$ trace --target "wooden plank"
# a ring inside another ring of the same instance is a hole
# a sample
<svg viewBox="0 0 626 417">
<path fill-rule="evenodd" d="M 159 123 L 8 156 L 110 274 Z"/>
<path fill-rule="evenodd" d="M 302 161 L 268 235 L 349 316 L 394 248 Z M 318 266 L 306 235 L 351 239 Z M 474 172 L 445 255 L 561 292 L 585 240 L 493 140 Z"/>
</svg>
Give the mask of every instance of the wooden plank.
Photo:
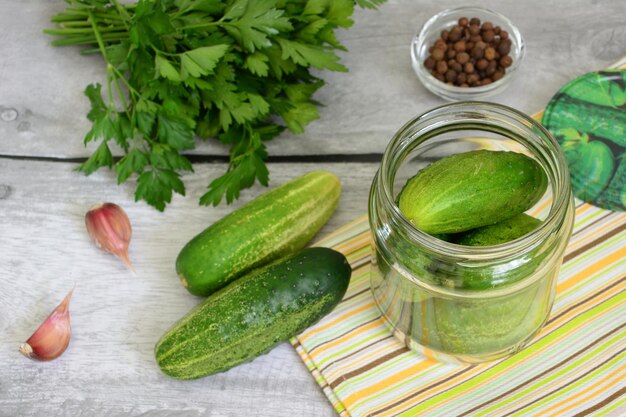
<svg viewBox="0 0 626 417">
<path fill-rule="evenodd" d="M 133 185 L 115 186 L 115 178 L 105 171 L 87 178 L 72 171 L 73 164 L 0 159 L 0 316 L 0 416 L 116 416 L 147 413 L 151 416 L 331 416 L 336 414 L 292 348 L 285 343 L 266 355 L 222 374 L 193 381 L 175 381 L 162 375 L 154 361 L 153 347 L 162 333 L 201 299 L 186 292 L 179 283 L 174 270 L 175 257 L 183 244 L 205 227 L 265 189 L 261 187 L 246 191 L 241 201 L 232 206 L 199 207 L 196 200 L 204 191 L 208 179 L 224 169 L 223 165 L 202 164 L 187 179 L 188 197 L 177 196 L 166 212 L 160 213 L 143 203 L 133 203 Z M 343 192 L 339 208 L 321 235 L 366 212 L 368 191 L 377 164 L 272 164 L 273 186 L 314 169 L 326 169 L 339 175 L 343 183 Z M 127 211 L 133 226 L 130 254 L 138 273 L 134 277 L 114 257 L 99 250 L 90 242 L 82 218 L 89 207 L 100 201 L 115 201 Z M 31 362 L 16 351 L 74 284 L 76 288 L 71 306 L 73 336 L 68 352 L 51 363 Z"/>
<path fill-rule="evenodd" d="M 409 58 L 409 43 L 423 22 L 438 11 L 455 6 L 454 2 L 418 2 L 411 0 L 387 1 L 378 11 L 356 9 L 354 27 L 339 33 L 339 38 L 350 51 L 341 54 L 350 73 L 320 73 L 327 83 L 314 97 L 326 105 L 321 110 L 321 119 L 311 124 L 303 135 L 284 134 L 277 140 L 267 143 L 271 155 L 300 155 L 381 153 L 394 132 L 412 117 L 444 102 L 426 91 L 414 75 Z M 0 0 L 0 39 L 2 43 L 2 57 L 0 67 L 0 154 L 60 157 L 86 157 L 93 148 L 84 149 L 81 141 L 89 126 L 85 118 L 88 102 L 81 92 L 89 82 L 103 82 L 104 68 L 100 58 L 79 56 L 77 48 L 54 48 L 49 45 L 51 39 L 40 31 L 49 25 L 49 17 L 65 7 L 61 0 L 43 2 L 36 0 L 13 1 Z M 588 71 L 602 69 L 622 56 L 626 42 L 626 28 L 623 24 L 626 7 L 623 0 L 575 0 L 564 4 L 555 0 L 522 2 L 514 0 L 488 2 L 488 6 L 513 19 L 526 39 L 527 52 L 525 61 L 511 86 L 492 100 L 532 113 L 542 108 L 558 88 L 569 80 Z M 228 149 L 212 141 L 200 144 L 195 153 L 225 155 Z"/>
</svg>

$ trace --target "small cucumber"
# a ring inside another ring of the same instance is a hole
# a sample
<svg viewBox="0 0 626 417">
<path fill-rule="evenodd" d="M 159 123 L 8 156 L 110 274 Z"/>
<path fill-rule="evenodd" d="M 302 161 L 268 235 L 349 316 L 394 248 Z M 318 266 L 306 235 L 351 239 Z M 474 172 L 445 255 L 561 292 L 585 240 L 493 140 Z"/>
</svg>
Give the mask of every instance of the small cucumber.
<svg viewBox="0 0 626 417">
<path fill-rule="evenodd" d="M 297 251 L 305 246 L 328 220 L 337 207 L 342 187 L 337 176 L 326 171 L 315 171 L 306 174 L 265 193 L 216 222 L 195 237 L 183 247 L 176 260 L 176 270 L 183 286 L 192 294 L 204 296 L 211 294 L 254 268 Z"/>
<path fill-rule="evenodd" d="M 351 269 L 344 255 L 328 248 L 317 247 L 305 249 L 273 263 L 252 271 L 209 297 L 186 315 L 162 336 L 155 348 L 156 361 L 164 374 L 177 379 L 193 379 L 224 371 L 268 351 L 279 343 L 288 340 L 319 320 L 333 309 L 343 297 L 349 284 Z"/>
<path fill-rule="evenodd" d="M 420 171 L 407 182 L 399 197 L 399 209 L 416 227 L 429 234 L 457 233 L 496 223 L 526 211 L 541 198 L 547 187 L 547 177 L 540 165 L 531 158 L 520 153 L 481 150 L 451 155 L 433 163 Z"/>
<path fill-rule="evenodd" d="M 474 229 L 454 236 L 449 239 L 453 242 L 460 245 L 471 246 L 488 246 L 502 244 L 516 239 L 525 235 L 539 226 L 542 221 L 523 213 L 495 224 Z"/>
<path fill-rule="evenodd" d="M 437 344 L 432 347 L 450 354 L 483 354 L 513 345 L 534 332 L 541 326 L 545 317 L 550 291 L 546 285 L 534 285 L 518 293 L 494 299 L 469 301 L 453 300 L 442 298 L 434 298 L 426 302 L 429 310 L 427 316 L 433 318 L 434 323 L 430 326 L 430 331 L 438 336 Z M 418 311 L 427 311 L 421 306 L 417 306 Z"/>
<path fill-rule="evenodd" d="M 476 290 L 484 290 L 511 284 L 530 275 L 544 260 L 545 254 L 537 252 L 536 256 L 529 256 L 519 260 L 519 264 L 515 268 L 485 267 L 473 267 L 466 265 L 444 269 L 434 261 L 428 268 L 439 275 L 448 287 Z M 530 232 L 540 225 L 541 221 L 525 214 L 520 214 L 509 219 L 504 220 L 494 225 L 485 226 L 462 233 L 449 235 L 448 242 L 468 246 L 488 246 L 501 244 L 518 238 Z"/>
</svg>

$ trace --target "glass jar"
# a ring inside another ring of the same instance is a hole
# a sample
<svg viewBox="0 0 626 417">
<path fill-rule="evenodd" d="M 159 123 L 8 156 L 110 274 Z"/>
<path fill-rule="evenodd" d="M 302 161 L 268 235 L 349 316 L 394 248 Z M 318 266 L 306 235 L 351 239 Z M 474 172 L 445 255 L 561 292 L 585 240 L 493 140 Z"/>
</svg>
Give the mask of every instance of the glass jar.
<svg viewBox="0 0 626 417">
<path fill-rule="evenodd" d="M 572 231 L 574 219 L 574 206 L 566 162 L 558 144 L 545 128 L 531 118 L 506 106 L 480 102 L 460 102 L 439 107 L 413 119 L 397 132 L 386 149 L 371 188 L 369 200 L 369 218 L 373 241 L 371 286 L 375 301 L 395 335 L 411 349 L 443 361 L 476 363 L 498 359 L 518 351 L 539 331 L 546 321 L 554 300 L 557 279 L 564 251 Z M 462 246 L 444 241 L 418 230 L 402 215 L 396 202 L 399 193 L 406 181 L 424 167 L 443 156 L 477 149 L 485 149 L 520 152 L 532 157 L 542 166 L 549 180 L 547 191 L 541 200 L 527 212 L 542 220 L 542 224 L 527 235 L 503 244 L 491 246 Z"/>
</svg>

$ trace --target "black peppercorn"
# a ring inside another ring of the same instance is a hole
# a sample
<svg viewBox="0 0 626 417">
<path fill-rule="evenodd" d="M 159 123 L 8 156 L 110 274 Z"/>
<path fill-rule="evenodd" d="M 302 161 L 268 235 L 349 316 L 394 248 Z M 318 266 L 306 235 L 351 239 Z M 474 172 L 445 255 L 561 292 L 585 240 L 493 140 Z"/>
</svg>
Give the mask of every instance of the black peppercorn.
<svg viewBox="0 0 626 417">
<path fill-rule="evenodd" d="M 445 52 L 448 48 L 448 47 L 445 41 L 441 39 L 439 39 L 435 42 L 434 47 L 437 48 L 441 49 Z"/>
<path fill-rule="evenodd" d="M 468 53 L 466 52 L 460 52 L 456 57 L 456 61 L 461 64 L 463 64 L 467 63 L 470 59 L 470 57 Z"/>
<path fill-rule="evenodd" d="M 436 65 L 436 69 L 439 74 L 443 74 L 448 70 L 448 66 L 446 62 L 444 61 L 438 61 Z"/>
<path fill-rule="evenodd" d="M 491 30 L 483 32 L 482 36 L 482 40 L 487 43 L 489 43 L 493 42 L 495 38 L 495 33 L 492 31 Z"/>
<path fill-rule="evenodd" d="M 452 42 L 456 42 L 460 40 L 462 36 L 462 34 L 461 30 L 457 27 L 455 26 L 450 32 L 448 38 L 448 40 Z"/>
<path fill-rule="evenodd" d="M 436 61 L 441 61 L 444 57 L 444 52 L 443 50 L 439 48 L 434 48 L 431 55 Z"/>
<path fill-rule="evenodd" d="M 495 58 L 496 50 L 492 47 L 486 47 L 484 51 L 484 58 L 490 61 L 493 61 Z"/>
<path fill-rule="evenodd" d="M 477 44 L 472 48 L 471 53 L 471 57 L 478 60 L 482 58 L 484 54 L 484 49 L 482 48 Z"/>
<path fill-rule="evenodd" d="M 456 52 L 464 52 L 466 49 L 466 44 L 465 40 L 460 40 L 456 42 L 453 47 Z"/>
<path fill-rule="evenodd" d="M 503 68 L 507 68 L 512 65 L 512 59 L 510 56 L 506 55 L 501 58 L 499 62 L 500 64 Z"/>
<path fill-rule="evenodd" d="M 455 80 L 456 80 L 457 73 L 453 69 L 449 69 L 445 74 L 445 76 L 446 80 L 451 82 Z"/>
<path fill-rule="evenodd" d="M 506 55 L 509 54 L 512 44 L 512 42 L 508 38 L 506 39 L 502 39 L 497 48 L 498 52 L 502 55 Z"/>
<path fill-rule="evenodd" d="M 449 64 L 449 67 L 458 73 L 463 71 L 463 66 L 458 62 L 455 61 L 451 64 Z"/>
</svg>

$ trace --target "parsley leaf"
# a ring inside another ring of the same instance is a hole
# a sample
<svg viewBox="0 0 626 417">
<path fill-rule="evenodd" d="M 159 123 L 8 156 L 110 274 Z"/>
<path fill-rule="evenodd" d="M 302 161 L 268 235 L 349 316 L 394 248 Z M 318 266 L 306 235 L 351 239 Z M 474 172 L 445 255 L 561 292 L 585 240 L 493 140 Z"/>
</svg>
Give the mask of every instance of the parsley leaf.
<svg viewBox="0 0 626 417">
<path fill-rule="evenodd" d="M 155 68 L 158 73 L 163 77 L 172 81 L 178 82 L 182 80 L 180 75 L 180 71 L 176 69 L 172 63 L 166 58 L 156 53 L 155 58 Z"/>
<path fill-rule="evenodd" d="M 312 66 L 318 69 L 329 69 L 335 71 L 346 72 L 347 68 L 338 62 L 340 58 L 336 55 L 330 52 L 325 51 L 320 47 L 313 46 L 288 40 L 287 39 L 277 38 L 277 40 L 282 49 L 282 59 L 292 59 L 296 64 L 307 67 Z"/>
<path fill-rule="evenodd" d="M 184 196 L 185 194 L 185 188 L 179 174 L 173 170 L 165 169 L 153 169 L 140 175 L 137 182 L 137 189 L 135 195 L 135 201 L 144 200 L 149 204 L 155 207 L 158 211 L 164 211 L 166 204 L 171 202 L 173 191 Z"/>
<path fill-rule="evenodd" d="M 158 134 L 162 141 L 173 147 L 174 149 L 181 150 L 193 149 L 195 146 L 194 131 L 184 120 L 161 111 L 158 116 Z"/>
<path fill-rule="evenodd" d="M 118 185 L 124 182 L 134 173 L 141 174 L 148 163 L 148 159 L 144 153 L 137 149 L 132 149 L 115 165 L 115 169 L 118 175 Z"/>
<path fill-rule="evenodd" d="M 271 46 L 271 41 L 267 35 L 275 35 L 281 32 L 286 32 L 293 29 L 288 17 L 284 16 L 285 11 L 277 9 L 275 0 L 237 0 L 228 9 L 222 20 L 229 23 L 223 28 L 247 49 L 251 52 Z"/>
<path fill-rule="evenodd" d="M 198 48 L 183 53 L 181 57 L 182 77 L 184 80 L 189 75 L 196 78 L 212 73 L 220 58 L 225 54 L 229 47 L 228 45 L 217 45 L 213 46 L 210 46 Z"/>
<path fill-rule="evenodd" d="M 113 157 L 109 148 L 106 141 L 102 141 L 96 151 L 89 157 L 87 161 L 80 165 L 76 170 L 83 172 L 87 175 L 89 175 L 101 167 L 112 167 L 113 163 Z"/>
<path fill-rule="evenodd" d="M 208 186 L 209 190 L 200 199 L 200 204 L 217 206 L 225 195 L 227 203 L 230 203 L 239 197 L 241 189 L 247 188 L 253 185 L 256 178 L 263 185 L 267 185 L 269 178 L 269 172 L 263 160 L 267 157 L 263 144 L 260 147 L 249 151 L 233 161 L 225 174 L 212 181 Z"/>
<path fill-rule="evenodd" d="M 244 68 L 248 69 L 251 73 L 262 77 L 266 77 L 269 71 L 269 67 L 267 63 L 269 59 L 266 55 L 259 52 L 256 52 L 247 56 L 244 64 Z"/>
</svg>

